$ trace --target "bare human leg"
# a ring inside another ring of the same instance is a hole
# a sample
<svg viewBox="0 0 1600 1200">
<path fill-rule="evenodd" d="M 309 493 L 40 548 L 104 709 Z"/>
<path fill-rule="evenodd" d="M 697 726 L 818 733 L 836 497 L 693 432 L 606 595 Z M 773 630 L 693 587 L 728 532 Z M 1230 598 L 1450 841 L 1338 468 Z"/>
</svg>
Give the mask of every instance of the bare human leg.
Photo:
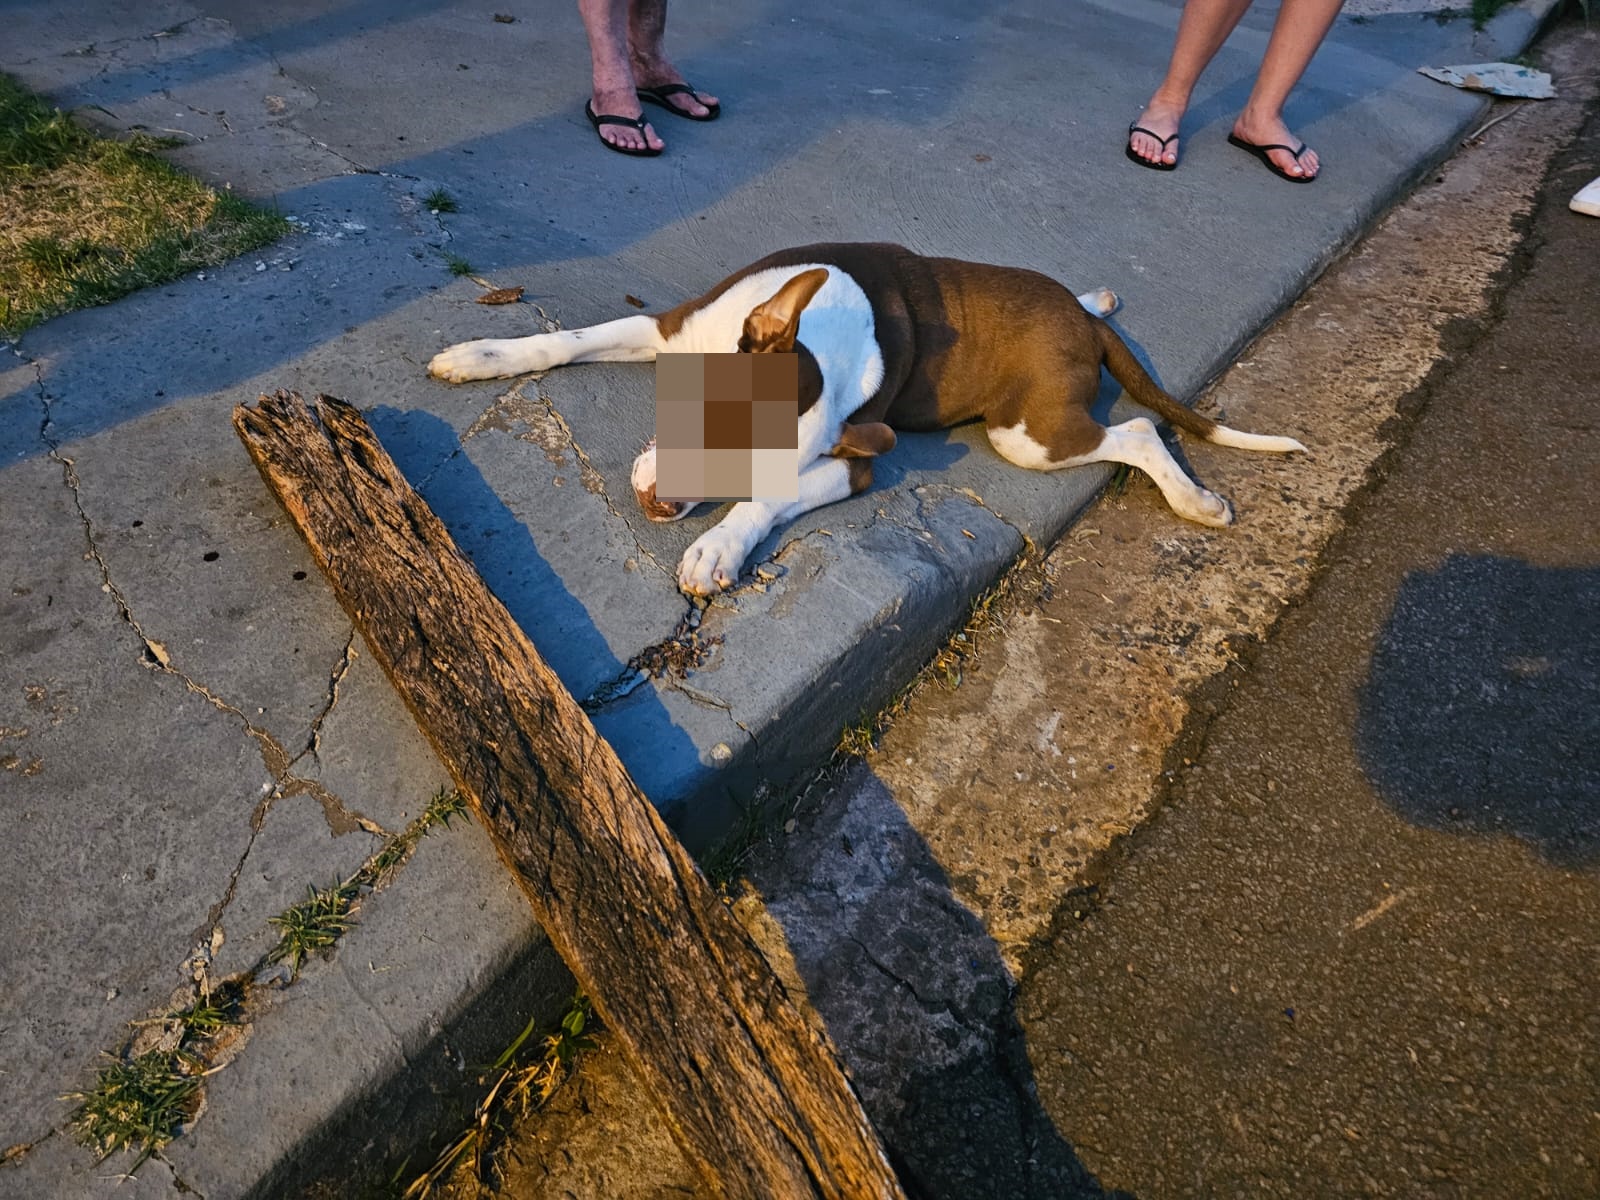
<svg viewBox="0 0 1600 1200">
<path fill-rule="evenodd" d="M 1170 139 L 1163 148 L 1162 140 L 1177 134 L 1194 88 L 1205 69 L 1250 6 L 1252 0 L 1188 0 L 1182 11 L 1173 51 L 1166 74 L 1135 124 L 1148 132 L 1131 134 L 1130 146 L 1134 153 L 1148 162 L 1175 165 L 1178 158 L 1178 142 Z M 1286 6 L 1295 0 L 1285 0 Z"/>
<path fill-rule="evenodd" d="M 1237 137 L 1256 145 L 1280 144 L 1295 147 L 1301 144 L 1283 121 L 1282 109 L 1292 88 L 1300 79 L 1342 7 L 1343 0 L 1284 0 L 1276 21 L 1252 92 L 1232 131 Z M 1278 167 L 1294 177 L 1315 178 L 1321 166 L 1316 151 L 1306 148 L 1297 161 L 1291 151 L 1273 150 L 1268 154 Z"/>
<path fill-rule="evenodd" d="M 643 117 L 643 108 L 635 91 L 636 85 L 631 53 L 631 29 L 634 17 L 629 0 L 577 0 L 589 43 L 592 65 L 592 94 L 590 102 L 593 114 L 636 118 Z M 648 123 L 639 129 L 608 123 L 597 126 L 598 135 L 613 146 L 636 152 L 661 150 L 665 145 Z M 664 30 L 665 2 L 660 0 L 653 5 L 659 9 L 659 29 Z"/>
<path fill-rule="evenodd" d="M 1130 149 L 1147 162 L 1175 165 L 1178 155 L 1176 140 L 1163 145 L 1161 139 L 1176 135 L 1199 78 L 1249 7 L 1252 0 L 1188 0 L 1184 8 L 1167 74 L 1135 124 L 1150 132 L 1131 134 Z M 1300 145 L 1283 122 L 1282 109 L 1290 92 L 1302 76 L 1342 6 L 1343 0 L 1283 0 L 1252 93 L 1234 126 L 1233 135 L 1253 145 Z M 1270 150 L 1267 156 L 1284 172 L 1293 177 L 1314 178 L 1321 166 L 1315 152 L 1307 148 L 1296 161 L 1292 151 Z"/>
<path fill-rule="evenodd" d="M 657 88 L 686 82 L 678 70 L 665 55 L 664 40 L 666 17 L 666 0 L 630 0 L 628 7 L 628 46 L 635 86 L 643 88 Z M 691 94 L 677 93 L 666 99 L 667 104 L 695 118 L 705 118 L 719 102 L 715 96 L 697 91 Z"/>
</svg>

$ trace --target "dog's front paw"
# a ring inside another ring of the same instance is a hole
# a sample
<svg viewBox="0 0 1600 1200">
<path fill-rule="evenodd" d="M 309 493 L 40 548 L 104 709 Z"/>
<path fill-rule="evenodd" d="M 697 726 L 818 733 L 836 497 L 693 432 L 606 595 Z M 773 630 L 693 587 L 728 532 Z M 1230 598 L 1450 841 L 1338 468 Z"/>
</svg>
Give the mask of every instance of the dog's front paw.
<svg viewBox="0 0 1600 1200">
<path fill-rule="evenodd" d="M 428 365 L 429 374 L 452 383 L 511 376 L 539 369 L 537 354 L 531 353 L 526 343 L 532 339 L 481 339 L 453 345 L 435 355 Z"/>
<path fill-rule="evenodd" d="M 711 596 L 730 587 L 735 583 L 748 553 L 748 548 L 738 536 L 721 526 L 716 526 L 704 534 L 687 549 L 679 565 L 678 587 L 688 595 Z"/>
</svg>

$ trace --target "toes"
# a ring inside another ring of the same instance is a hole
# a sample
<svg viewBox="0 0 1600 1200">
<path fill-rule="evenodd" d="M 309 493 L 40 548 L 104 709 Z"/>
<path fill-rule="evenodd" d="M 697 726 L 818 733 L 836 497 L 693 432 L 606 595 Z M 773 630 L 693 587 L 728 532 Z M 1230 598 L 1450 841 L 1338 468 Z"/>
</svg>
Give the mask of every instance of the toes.
<svg viewBox="0 0 1600 1200">
<path fill-rule="evenodd" d="M 494 358 L 493 352 L 480 349 L 472 343 L 463 343 L 449 347 L 432 358 L 428 365 L 428 371 L 432 375 L 448 382 L 458 383 L 488 377 L 496 372 L 490 364 Z"/>
<path fill-rule="evenodd" d="M 1270 156 L 1277 165 L 1288 174 L 1299 176 L 1308 174 L 1304 159 L 1296 160 L 1293 155 L 1282 151 L 1270 151 Z"/>
<path fill-rule="evenodd" d="M 1233 523 L 1234 517 L 1232 508 L 1228 501 L 1212 492 L 1202 489 L 1199 497 L 1200 507 L 1193 517 L 1197 522 L 1214 527 L 1227 527 Z"/>
<path fill-rule="evenodd" d="M 746 555 L 743 547 L 735 540 L 729 540 L 714 527 L 688 548 L 680 562 L 678 577 L 679 589 L 690 595 L 711 596 L 734 585 Z"/>
<path fill-rule="evenodd" d="M 618 126 L 606 126 L 601 136 L 611 145 L 630 150 L 652 149 L 659 150 L 663 148 L 664 144 L 659 137 L 655 135 L 653 128 L 647 124 L 643 136 L 631 130 L 625 130 Z"/>
</svg>

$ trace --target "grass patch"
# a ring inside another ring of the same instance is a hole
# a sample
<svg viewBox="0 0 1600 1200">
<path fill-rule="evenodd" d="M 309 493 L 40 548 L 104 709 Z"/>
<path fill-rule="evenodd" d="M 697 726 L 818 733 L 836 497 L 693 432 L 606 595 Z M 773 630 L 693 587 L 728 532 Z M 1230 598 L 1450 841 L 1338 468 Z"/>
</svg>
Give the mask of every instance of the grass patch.
<svg viewBox="0 0 1600 1200">
<path fill-rule="evenodd" d="M 183 1051 L 156 1049 L 128 1061 L 115 1060 L 105 1067 L 90 1090 L 67 1097 L 82 1101 L 71 1122 L 79 1142 L 95 1150 L 103 1159 L 124 1148 L 139 1154 L 128 1175 L 176 1137 L 181 1126 L 192 1114 L 201 1083 L 199 1062 Z"/>
<path fill-rule="evenodd" d="M 457 255 L 447 254 L 445 258 L 445 264 L 451 275 L 460 277 L 473 275 L 475 269 L 469 261 Z"/>
<path fill-rule="evenodd" d="M 242 1023 L 250 983 L 231 980 L 197 994 L 190 1005 L 130 1023 L 137 1032 L 119 1054 L 106 1056 L 109 1061 L 90 1088 L 64 1097 L 80 1103 L 70 1120 L 76 1138 L 105 1157 L 124 1148 L 138 1155 L 128 1175 L 175 1138 L 197 1109 L 208 1060 L 227 1039 L 223 1032 Z M 279 941 L 250 973 L 252 980 L 265 964 L 287 962 L 293 980 L 309 956 L 331 948 L 352 925 L 362 895 L 382 886 L 426 834 L 469 812 L 466 800 L 458 791 L 440 789 L 418 817 L 380 849 L 350 878 L 320 891 L 309 887 L 307 899 L 268 921 L 280 931 Z M 574 1012 L 546 1045 L 564 1072 L 578 1052 L 589 1045 L 582 1032 L 590 1010 L 575 997 Z M 531 1073 L 525 1083 L 517 1082 L 512 1094 L 542 1086 L 540 1077 Z"/>
<path fill-rule="evenodd" d="M 217 193 L 156 157 L 154 151 L 170 144 L 144 135 L 118 142 L 97 136 L 0 74 L 0 336 L 14 337 L 45 319 L 70 310 L 106 303 L 146 286 L 167 282 L 195 269 L 216 264 L 281 237 L 291 226 L 281 215 L 262 211 L 227 193 Z"/>
<path fill-rule="evenodd" d="M 458 212 L 458 205 L 454 198 L 444 189 L 440 188 L 432 191 L 424 198 L 424 204 L 431 212 L 441 214 Z"/>
<path fill-rule="evenodd" d="M 307 899 L 268 920 L 281 931 L 279 941 L 266 956 L 267 963 L 287 962 L 291 980 L 297 978 L 303 963 L 312 955 L 332 947 L 354 922 L 355 910 L 364 891 L 375 889 L 408 857 L 420 839 L 437 826 L 447 827 L 453 817 L 467 815 L 467 800 L 457 791 L 440 789 L 417 819 L 383 846 L 351 878 L 321 890 L 309 885 Z"/>
<path fill-rule="evenodd" d="M 308 899 L 269 919 L 269 923 L 280 929 L 280 939 L 267 956 L 267 962 L 288 962 L 291 979 L 297 977 L 304 962 L 311 954 L 332 947 L 353 922 L 351 910 L 360 892 L 360 884 L 352 880 L 320 890 L 308 886 Z"/>
<path fill-rule="evenodd" d="M 591 1036 L 595 1020 L 590 999 L 580 990 L 573 995 L 566 1013 L 556 1030 L 542 1039 L 538 1055 L 527 1061 L 521 1056 L 537 1025 L 534 1018 L 485 1071 L 484 1081 L 493 1080 L 476 1109 L 472 1125 L 445 1147 L 432 1166 L 403 1191 L 401 1200 L 426 1200 L 459 1166 L 470 1161 L 472 1177 L 480 1189 L 489 1185 L 497 1132 L 503 1130 L 507 1116 L 522 1116 L 542 1106 L 571 1074 L 580 1055 L 597 1044 Z"/>
</svg>

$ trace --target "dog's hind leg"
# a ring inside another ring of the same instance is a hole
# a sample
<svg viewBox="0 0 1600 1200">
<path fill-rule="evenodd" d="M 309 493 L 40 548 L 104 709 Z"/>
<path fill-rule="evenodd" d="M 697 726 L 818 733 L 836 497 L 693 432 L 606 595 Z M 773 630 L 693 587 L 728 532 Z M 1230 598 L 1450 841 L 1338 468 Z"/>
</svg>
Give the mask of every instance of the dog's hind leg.
<svg viewBox="0 0 1600 1200">
<path fill-rule="evenodd" d="M 484 339 L 459 343 L 440 352 L 429 362 L 428 371 L 435 376 L 450 382 L 506 377 L 546 370 L 573 363 L 594 362 L 652 362 L 665 345 L 655 317 L 640 314 L 576 330 L 561 330 L 514 339 Z"/>
<path fill-rule="evenodd" d="M 1144 471 L 1157 486 L 1172 509 L 1181 516 L 1201 524 L 1218 527 L 1230 525 L 1233 520 L 1232 508 L 1225 499 L 1195 483 L 1181 468 L 1162 441 L 1153 422 L 1146 418 L 1136 418 L 1119 425 L 1106 428 L 1101 442 L 1092 452 L 1059 465 L 1066 466 L 1099 461 L 1124 463 Z"/>
<path fill-rule="evenodd" d="M 1099 430 L 1098 440 L 1091 446 L 1056 460 L 1047 447 L 1030 436 L 1025 423 L 1011 428 L 989 429 L 990 440 L 1005 458 L 1021 466 L 1041 470 L 1054 470 L 1100 462 L 1116 462 L 1135 467 L 1149 475 L 1173 510 L 1186 519 L 1210 526 L 1226 526 L 1232 523 L 1233 513 L 1227 501 L 1195 483 L 1181 468 L 1162 441 L 1152 421 L 1141 417 L 1105 429 L 1086 419 L 1090 438 Z"/>
</svg>

